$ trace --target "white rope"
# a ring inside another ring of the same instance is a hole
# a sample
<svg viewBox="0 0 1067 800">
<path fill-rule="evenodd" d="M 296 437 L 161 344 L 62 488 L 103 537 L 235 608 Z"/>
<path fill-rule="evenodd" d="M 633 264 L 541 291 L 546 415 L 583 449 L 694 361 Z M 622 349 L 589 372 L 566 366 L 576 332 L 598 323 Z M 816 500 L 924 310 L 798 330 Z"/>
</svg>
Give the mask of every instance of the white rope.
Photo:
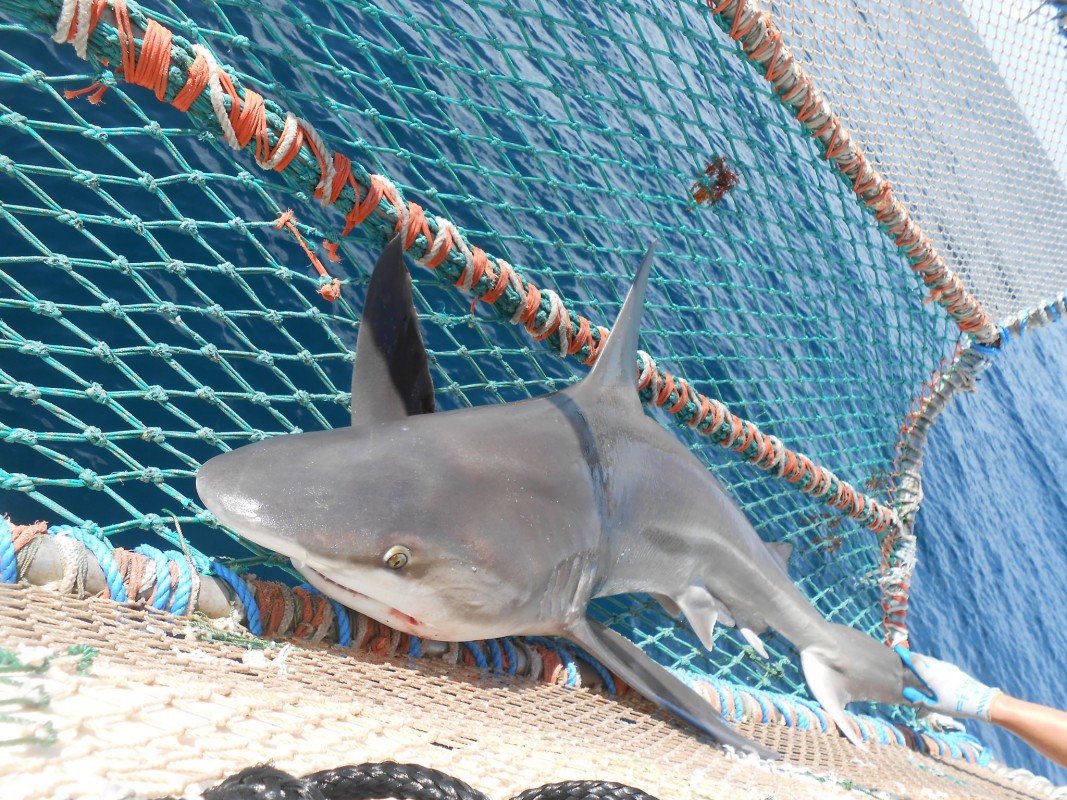
<svg viewBox="0 0 1067 800">
<path fill-rule="evenodd" d="M 219 76 L 220 68 L 211 52 L 202 45 L 196 44 L 192 48 L 195 53 L 204 57 L 209 69 L 209 98 L 223 133 L 225 141 L 232 149 L 240 149 L 240 145 L 225 108 L 224 101 L 225 94 L 222 88 Z"/>
<path fill-rule="evenodd" d="M 366 616 L 361 613 L 356 613 L 356 632 L 352 639 L 353 646 L 358 647 L 362 646 L 368 631 L 368 622 Z"/>
<path fill-rule="evenodd" d="M 86 547 L 69 536 L 59 535 L 53 538 L 60 548 L 62 563 L 62 573 L 59 579 L 44 584 L 43 588 L 57 591 L 64 594 L 74 593 L 78 589 L 79 577 L 87 563 Z"/>
<path fill-rule="evenodd" d="M 72 25 L 78 3 L 78 0 L 64 0 L 53 37 L 53 41 L 60 43 L 66 42 L 69 37 L 71 25 Z"/>
<path fill-rule="evenodd" d="M 652 390 L 654 396 L 659 393 L 661 380 L 655 360 L 646 352 L 640 349 L 636 352 L 642 363 L 642 367 L 639 377 L 639 384 L 648 384 Z M 602 349 L 606 342 L 602 338 Z"/>
<path fill-rule="evenodd" d="M 464 257 L 465 265 L 457 285 L 462 290 L 466 292 L 471 292 L 473 287 L 474 279 L 474 262 L 473 252 L 463 236 L 453 225 L 450 234 L 453 238 L 454 244 Z"/>
<path fill-rule="evenodd" d="M 65 0 L 58 19 L 55 32 L 52 37 L 55 42 L 62 43 L 68 41 L 75 18 L 77 18 L 77 28 L 75 33 L 74 44 L 77 55 L 84 60 L 87 60 L 87 48 L 92 6 L 91 0 Z"/>
<path fill-rule="evenodd" d="M 261 161 L 257 158 L 257 163 L 262 169 L 272 170 L 287 158 L 294 144 L 299 129 L 298 118 L 293 114 L 287 111 L 285 124 L 279 137 L 279 141 L 274 153 L 268 159 Z"/>
<path fill-rule="evenodd" d="M 296 599 L 290 587 L 284 585 L 281 587 L 284 604 L 283 616 L 279 624 L 278 631 L 284 634 L 290 630 L 296 613 Z"/>
<path fill-rule="evenodd" d="M 416 259 L 417 263 L 424 266 L 437 260 L 450 241 L 455 242 L 458 236 L 458 232 L 453 224 L 448 220 L 437 215 L 434 219 L 437 228 L 437 232 L 433 240 L 429 242 L 427 252 L 420 258 Z"/>
<path fill-rule="evenodd" d="M 550 311 L 543 325 L 536 328 L 531 328 L 530 331 L 535 337 L 540 337 L 544 335 L 556 325 L 557 320 L 566 312 L 558 295 L 552 289 L 545 289 L 541 291 L 542 297 L 547 297 L 550 305 Z"/>
<path fill-rule="evenodd" d="M 307 120 L 300 118 L 297 123 L 311 141 L 322 159 L 322 174 L 316 188 L 316 192 L 321 194 L 320 202 L 324 205 L 328 205 L 333 194 L 333 185 L 336 178 L 336 173 L 331 156 L 332 151 L 327 146 L 319 133 Z"/>
<path fill-rule="evenodd" d="M 559 349 L 559 354 L 561 358 L 565 358 L 569 354 L 569 350 L 571 346 L 571 335 L 570 318 L 569 313 L 564 304 L 559 299 L 559 308 L 560 324 L 557 329 L 559 333 L 560 344 Z"/>
<path fill-rule="evenodd" d="M 394 207 L 398 219 L 394 230 L 401 238 L 401 242 L 406 246 L 410 230 L 410 221 L 411 217 L 410 210 L 401 192 L 393 182 L 381 174 L 377 176 L 383 186 L 383 195 Z"/>
</svg>

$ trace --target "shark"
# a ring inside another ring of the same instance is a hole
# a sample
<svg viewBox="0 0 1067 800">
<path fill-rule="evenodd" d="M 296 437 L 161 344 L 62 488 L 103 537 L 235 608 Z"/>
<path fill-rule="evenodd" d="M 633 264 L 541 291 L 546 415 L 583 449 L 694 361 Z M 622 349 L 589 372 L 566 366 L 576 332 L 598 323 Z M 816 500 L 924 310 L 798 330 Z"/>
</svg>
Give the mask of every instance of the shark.
<svg viewBox="0 0 1067 800">
<path fill-rule="evenodd" d="M 649 248 L 614 324 L 587 377 L 561 391 L 517 402 L 436 412 L 432 380 L 399 236 L 385 247 L 372 273 L 356 342 L 350 427 L 275 436 L 215 456 L 199 469 L 196 488 L 208 511 L 240 536 L 285 556 L 314 587 L 344 605 L 411 635 L 444 641 L 465 641 L 517 635 L 557 635 L 572 640 L 647 698 L 720 743 L 770 759 L 778 754 L 740 735 L 700 694 L 622 635 L 589 616 L 587 606 L 594 598 L 630 593 L 651 594 L 674 617 L 684 616 L 703 645 L 711 650 L 717 623 L 734 626 L 761 655 L 767 656 L 760 635 L 772 628 L 796 646 L 810 691 L 848 739 L 861 744 L 844 708 L 852 700 L 899 703 L 907 678 L 903 662 L 891 649 L 856 629 L 827 621 L 796 587 L 788 574 L 789 545 L 766 543 L 724 488 L 679 439 L 646 414 L 639 398 L 636 365 L 640 321 L 655 248 Z"/>
</svg>

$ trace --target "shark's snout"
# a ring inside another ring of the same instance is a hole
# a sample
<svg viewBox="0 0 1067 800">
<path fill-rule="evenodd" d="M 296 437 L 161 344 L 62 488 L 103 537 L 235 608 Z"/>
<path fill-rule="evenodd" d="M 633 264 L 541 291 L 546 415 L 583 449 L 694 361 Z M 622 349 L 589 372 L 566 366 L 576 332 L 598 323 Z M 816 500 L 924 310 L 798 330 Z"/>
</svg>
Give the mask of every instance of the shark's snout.
<svg viewBox="0 0 1067 800">
<path fill-rule="evenodd" d="M 307 549 L 285 534 L 291 527 L 288 521 L 280 518 L 276 505 L 277 493 L 272 490 L 269 480 L 252 468 L 254 460 L 249 458 L 250 447 L 213 457 L 201 467 L 196 478 L 196 488 L 201 501 L 219 522 L 233 530 L 244 538 L 296 560 L 307 560 Z"/>
<path fill-rule="evenodd" d="M 205 506 L 220 521 L 232 527 L 242 521 L 258 521 L 259 501 L 240 489 L 240 464 L 243 460 L 235 450 L 212 458 L 200 467 L 196 477 L 196 487 L 198 495 Z"/>
</svg>

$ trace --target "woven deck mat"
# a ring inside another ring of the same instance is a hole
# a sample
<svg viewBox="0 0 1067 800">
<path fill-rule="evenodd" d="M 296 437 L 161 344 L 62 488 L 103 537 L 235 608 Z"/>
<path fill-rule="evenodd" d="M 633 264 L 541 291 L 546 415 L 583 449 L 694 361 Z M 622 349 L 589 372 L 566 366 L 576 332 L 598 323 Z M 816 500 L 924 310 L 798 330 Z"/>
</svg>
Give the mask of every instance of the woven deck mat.
<svg viewBox="0 0 1067 800">
<path fill-rule="evenodd" d="M 612 780 L 634 785 L 664 800 L 877 797 L 952 798 L 1039 798 L 988 770 L 959 762 L 933 759 L 898 746 L 873 745 L 864 753 L 837 737 L 768 725 L 740 724 L 742 733 L 784 754 L 779 764 L 726 754 L 633 694 L 618 699 L 437 662 L 285 645 L 259 650 L 207 639 L 213 630 L 204 623 L 101 599 L 78 599 L 35 587 L 0 585 L 0 649 L 15 652 L 28 664 L 58 654 L 40 673 L 9 672 L 4 696 L 41 697 L 41 709 L 12 708 L 0 721 L 0 740 L 56 732 L 53 745 L 14 744 L 0 747 L 0 781 L 4 798 L 146 798 L 187 793 L 190 797 L 243 767 L 268 761 L 294 774 L 376 760 L 415 762 L 445 771 L 499 800 L 543 783 L 576 779 Z"/>
</svg>

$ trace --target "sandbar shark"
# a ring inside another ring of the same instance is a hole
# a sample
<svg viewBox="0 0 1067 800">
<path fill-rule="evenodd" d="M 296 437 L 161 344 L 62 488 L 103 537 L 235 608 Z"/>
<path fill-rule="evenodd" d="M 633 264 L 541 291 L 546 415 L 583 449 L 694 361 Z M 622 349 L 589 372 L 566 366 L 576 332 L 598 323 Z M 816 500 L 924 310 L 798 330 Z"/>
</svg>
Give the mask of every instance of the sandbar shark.
<svg viewBox="0 0 1067 800">
<path fill-rule="evenodd" d="M 681 442 L 645 413 L 639 398 L 635 364 L 642 307 L 654 255 L 650 248 L 595 364 L 583 380 L 559 392 L 518 402 L 434 413 L 433 384 L 412 298 L 411 282 L 398 236 L 383 250 L 372 276 L 357 338 L 350 427 L 269 438 L 214 457 L 198 471 L 197 493 L 216 518 L 243 537 L 290 558 L 295 568 L 325 595 L 403 632 L 435 640 L 460 641 L 519 635 L 559 635 L 576 642 L 636 690 L 719 742 L 772 759 L 777 754 L 743 737 L 699 694 L 617 632 L 586 616 L 590 599 L 625 593 L 649 593 L 675 616 L 683 613 L 704 646 L 711 649 L 716 622 L 733 625 L 763 654 L 759 634 L 771 627 L 798 647 L 808 687 L 847 737 L 860 743 L 843 707 L 853 699 L 900 703 L 906 671 L 894 651 L 855 629 L 826 621 L 787 576 L 788 545 L 766 544 L 722 486 Z"/>
</svg>

